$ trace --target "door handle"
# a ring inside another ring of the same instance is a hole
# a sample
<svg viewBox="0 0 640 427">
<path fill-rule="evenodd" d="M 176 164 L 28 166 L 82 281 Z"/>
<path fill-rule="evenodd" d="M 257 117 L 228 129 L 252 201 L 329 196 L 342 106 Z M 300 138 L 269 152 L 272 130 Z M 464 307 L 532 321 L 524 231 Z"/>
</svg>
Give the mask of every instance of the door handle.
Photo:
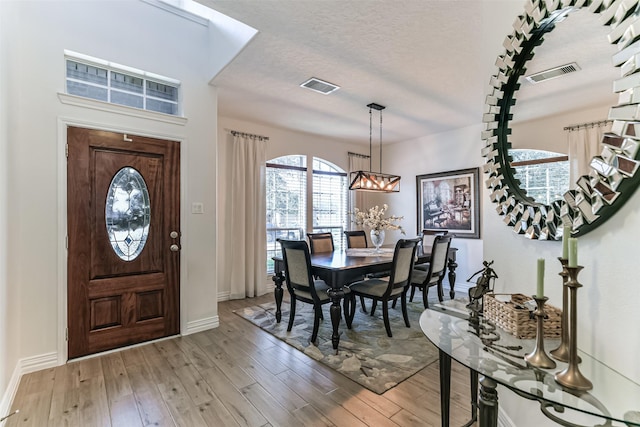
<svg viewBox="0 0 640 427">
<path fill-rule="evenodd" d="M 177 244 L 173 244 L 170 246 L 170 250 L 173 252 L 178 252 L 180 248 L 179 247 Z"/>
</svg>

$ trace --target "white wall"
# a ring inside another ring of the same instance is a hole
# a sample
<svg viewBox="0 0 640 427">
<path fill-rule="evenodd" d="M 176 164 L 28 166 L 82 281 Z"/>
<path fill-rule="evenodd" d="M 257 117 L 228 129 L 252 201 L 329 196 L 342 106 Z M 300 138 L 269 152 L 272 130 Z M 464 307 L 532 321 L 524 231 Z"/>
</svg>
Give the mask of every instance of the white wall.
<svg viewBox="0 0 640 427">
<path fill-rule="evenodd" d="M 9 152 L 9 142 L 10 104 L 8 95 L 10 76 L 10 70 L 8 66 L 9 46 L 9 35 L 6 31 L 12 6 L 4 2 L 0 2 L 0 208 L 0 233 L 4 236 L 8 236 L 9 226 L 7 219 L 7 211 L 4 207 L 9 206 L 8 183 L 10 173 Z M 10 303 L 12 299 L 7 270 L 7 256 L 10 244 L 9 239 L 0 239 L 0 387 L 3 391 L 10 380 L 11 373 L 17 359 L 16 334 L 10 321 L 14 314 Z M 2 402 L 0 406 L 0 414 L 5 414 L 8 409 L 6 403 Z"/>
<path fill-rule="evenodd" d="M 568 154 L 568 132 L 563 129 L 568 126 L 599 121 L 607 119 L 610 107 L 615 104 L 610 104 L 584 109 L 577 109 L 566 114 L 545 117 L 540 119 L 515 123 L 510 123 L 512 131 L 512 133 L 509 139 L 512 143 L 513 148 L 531 148 Z"/>
<path fill-rule="evenodd" d="M 64 159 L 65 123 L 69 123 L 181 140 L 182 240 L 181 324 L 183 333 L 203 325 L 211 327 L 217 322 L 215 248 L 217 94 L 209 84 L 211 56 L 215 55 L 216 45 L 210 28 L 139 1 L 99 1 L 86 2 L 0 2 L 3 14 L 0 79 L 2 130 L 0 134 L 0 228 L 6 233 L 0 244 L 0 306 L 3 320 L 0 337 L 0 390 L 7 390 L 8 374 L 27 359 L 32 361 L 38 358 L 54 363 L 67 346 L 59 339 L 62 326 L 66 325 L 66 312 L 63 306 L 66 300 L 66 253 L 64 246 L 66 215 L 66 167 Z M 186 124 L 177 124 L 124 114 L 122 109 L 107 111 L 61 103 L 57 93 L 64 92 L 65 78 L 64 48 L 181 80 Z M 190 215 L 191 201 L 203 202 L 205 209 L 204 215 Z M 10 36 L 10 49 L 3 43 Z M 7 8 L 11 9 L 10 16 L 3 15 Z"/>
<path fill-rule="evenodd" d="M 385 202 L 389 204 L 391 213 L 405 216 L 404 224 L 408 235 L 412 237 L 420 231 L 417 224 L 417 199 L 416 176 L 426 174 L 478 167 L 482 162 L 479 148 L 480 125 L 421 138 L 414 140 L 390 145 L 384 153 L 385 172 L 401 175 L 401 192 L 385 196 Z M 482 268 L 483 255 L 482 250 L 482 240 L 485 236 L 481 226 L 481 239 L 455 238 L 452 242 L 452 246 L 458 248 L 457 257 L 458 268 L 455 290 L 465 291 L 470 285 L 465 281 L 476 271 Z M 485 199 L 481 198 L 480 203 L 485 203 Z"/>
<path fill-rule="evenodd" d="M 230 198 L 228 185 L 231 175 L 230 169 L 232 150 L 231 146 L 232 140 L 228 131 L 233 130 L 268 137 L 269 141 L 264 142 L 267 146 L 267 160 L 286 155 L 298 154 L 313 157 L 320 157 L 334 164 L 344 170 L 348 170 L 348 151 L 363 153 L 368 151 L 368 146 L 347 143 L 343 141 L 331 140 L 316 135 L 294 132 L 262 124 L 258 124 L 219 116 L 218 137 L 218 174 L 220 178 L 217 182 L 218 188 L 218 203 L 220 207 L 217 213 L 218 233 L 218 246 L 220 254 L 231 237 L 227 231 L 226 227 L 230 213 L 228 207 Z M 218 265 L 218 300 L 228 299 L 230 290 L 229 279 L 229 271 L 225 268 L 226 264 L 221 256 Z M 271 276 L 264 275 L 268 284 L 273 285 Z"/>
</svg>

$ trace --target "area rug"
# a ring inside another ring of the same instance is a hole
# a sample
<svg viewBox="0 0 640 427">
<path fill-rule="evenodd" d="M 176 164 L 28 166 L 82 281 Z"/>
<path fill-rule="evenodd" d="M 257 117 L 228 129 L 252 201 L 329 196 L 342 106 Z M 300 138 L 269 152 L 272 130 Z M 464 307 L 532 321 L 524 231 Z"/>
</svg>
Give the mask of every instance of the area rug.
<svg viewBox="0 0 640 427">
<path fill-rule="evenodd" d="M 410 377 L 417 372 L 438 359 L 438 352 L 435 346 L 428 341 L 419 326 L 419 318 L 424 309 L 421 301 L 407 304 L 411 328 L 405 326 L 399 304 L 396 309 L 390 308 L 389 313 L 393 337 L 387 337 L 384 326 L 380 304 L 373 317 L 361 311 L 359 301 L 351 331 L 347 328 L 343 318 L 340 325 L 341 336 L 337 353 L 332 347 L 331 339 L 332 331 L 328 304 L 323 307 L 324 319 L 321 323 L 316 346 L 309 342 L 313 326 L 312 305 L 298 302 L 294 325 L 290 333 L 286 331 L 289 317 L 289 303 L 282 302 L 282 322 L 276 323 L 275 317 L 275 302 L 267 303 L 236 310 L 237 314 L 290 345 L 348 377 L 377 394 L 381 394 Z M 371 303 L 367 300 L 369 309 Z"/>
</svg>

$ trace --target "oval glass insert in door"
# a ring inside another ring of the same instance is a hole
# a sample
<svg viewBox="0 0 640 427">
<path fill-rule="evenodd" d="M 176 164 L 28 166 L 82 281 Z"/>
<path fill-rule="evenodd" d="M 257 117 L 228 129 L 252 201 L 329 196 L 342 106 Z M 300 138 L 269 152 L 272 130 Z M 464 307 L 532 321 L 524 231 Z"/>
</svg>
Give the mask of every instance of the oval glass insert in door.
<svg viewBox="0 0 640 427">
<path fill-rule="evenodd" d="M 144 178 L 137 170 L 131 167 L 124 167 L 115 174 L 108 189 L 105 212 L 106 227 L 110 242 L 114 251 L 119 258 L 125 261 L 132 261 L 141 253 L 148 238 L 151 212 L 149 194 Z"/>
</svg>

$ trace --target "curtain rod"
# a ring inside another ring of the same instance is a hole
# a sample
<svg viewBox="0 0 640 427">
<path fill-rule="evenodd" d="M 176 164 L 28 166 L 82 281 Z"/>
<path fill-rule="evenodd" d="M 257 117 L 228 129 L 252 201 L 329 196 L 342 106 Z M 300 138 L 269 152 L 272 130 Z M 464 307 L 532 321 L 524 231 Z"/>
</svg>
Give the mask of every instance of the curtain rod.
<svg viewBox="0 0 640 427">
<path fill-rule="evenodd" d="M 270 137 L 260 136 L 262 135 L 251 134 L 225 128 L 226 131 L 230 133 L 234 136 L 240 136 L 245 137 L 262 140 L 268 141 Z"/>
<path fill-rule="evenodd" d="M 370 158 L 370 156 L 369 155 L 359 154 L 361 153 L 348 152 L 348 156 L 358 157 L 363 158 Z"/>
<path fill-rule="evenodd" d="M 567 131 L 576 130 L 580 128 L 587 127 L 593 127 L 600 126 L 613 122 L 612 120 L 599 120 L 601 121 L 596 121 L 592 122 L 573 125 L 568 126 L 563 128 L 563 130 Z"/>
</svg>

